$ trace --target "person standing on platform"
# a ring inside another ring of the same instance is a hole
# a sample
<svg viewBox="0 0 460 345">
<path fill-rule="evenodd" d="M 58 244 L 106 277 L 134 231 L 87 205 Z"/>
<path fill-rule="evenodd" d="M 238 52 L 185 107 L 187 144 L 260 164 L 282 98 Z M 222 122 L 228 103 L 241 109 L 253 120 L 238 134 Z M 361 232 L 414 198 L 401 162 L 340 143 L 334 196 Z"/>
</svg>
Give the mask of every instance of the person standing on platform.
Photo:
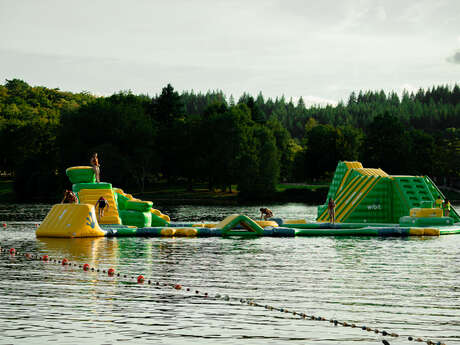
<svg viewBox="0 0 460 345">
<path fill-rule="evenodd" d="M 328 211 L 330 219 L 331 224 L 334 224 L 335 222 L 335 206 L 336 206 L 334 201 L 333 198 L 330 198 L 328 204 Z"/>
<path fill-rule="evenodd" d="M 94 153 L 91 158 L 90 161 L 91 166 L 92 166 L 96 176 L 96 182 L 99 183 L 100 181 L 100 167 L 97 154 L 98 153 Z"/>
</svg>

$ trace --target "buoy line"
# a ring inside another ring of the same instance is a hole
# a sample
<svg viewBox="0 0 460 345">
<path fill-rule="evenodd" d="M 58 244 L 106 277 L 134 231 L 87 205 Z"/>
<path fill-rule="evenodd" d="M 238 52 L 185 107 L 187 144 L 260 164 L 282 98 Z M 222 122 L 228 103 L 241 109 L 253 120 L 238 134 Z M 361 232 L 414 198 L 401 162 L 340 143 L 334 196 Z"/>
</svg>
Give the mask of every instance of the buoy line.
<svg viewBox="0 0 460 345">
<path fill-rule="evenodd" d="M 360 329 L 364 331 L 371 332 L 384 336 L 396 338 L 401 336 L 396 333 L 369 327 L 364 325 L 358 325 L 354 323 L 327 318 L 320 316 L 309 315 L 305 313 L 286 309 L 265 304 L 258 303 L 251 299 L 232 297 L 226 294 L 222 295 L 218 293 L 212 296 L 206 292 L 201 292 L 188 287 L 184 288 L 181 284 L 163 283 L 151 279 L 147 279 L 142 275 L 135 276 L 118 273 L 112 268 L 106 269 L 101 269 L 93 267 L 86 263 L 84 265 L 69 262 L 67 258 L 59 259 L 53 259 L 46 255 L 42 255 L 18 252 L 14 247 L 9 249 L 0 247 L 0 254 L 5 255 L 14 256 L 20 258 L 24 257 L 28 260 L 32 260 L 41 261 L 59 264 L 63 266 L 76 267 L 80 268 L 84 271 L 89 271 L 99 273 L 103 273 L 110 277 L 117 277 L 135 280 L 139 284 L 147 283 L 149 285 L 160 287 L 170 287 L 176 290 L 182 290 L 193 293 L 197 297 L 208 298 L 227 301 L 235 301 L 255 307 L 260 307 L 272 311 L 277 311 L 286 314 L 291 314 L 300 318 L 310 320 L 328 322 L 336 326 L 340 326 Z M 435 342 L 429 339 L 424 339 L 420 337 L 407 336 L 407 340 L 424 343 L 428 345 L 447 345 L 441 341 Z M 381 341 L 385 345 L 390 345 L 389 341 L 384 339 Z"/>
</svg>

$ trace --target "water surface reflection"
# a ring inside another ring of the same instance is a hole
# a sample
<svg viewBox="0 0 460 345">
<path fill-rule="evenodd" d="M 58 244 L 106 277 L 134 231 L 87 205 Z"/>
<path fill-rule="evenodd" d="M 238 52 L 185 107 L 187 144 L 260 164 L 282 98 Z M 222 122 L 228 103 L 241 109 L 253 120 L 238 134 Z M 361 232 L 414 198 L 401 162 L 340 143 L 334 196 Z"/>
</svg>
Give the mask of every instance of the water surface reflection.
<svg viewBox="0 0 460 345">
<path fill-rule="evenodd" d="M 402 335 L 397 339 L 389 339 L 391 344 L 408 343 L 402 336 L 412 335 L 441 341 L 451 344 L 460 343 L 460 312 L 458 280 L 460 273 L 460 236 L 445 236 L 425 239 L 415 238 L 277 238 L 235 239 L 207 238 L 149 238 L 35 239 L 34 230 L 50 205 L 42 205 L 43 209 L 29 212 L 24 220 L 25 207 L 1 207 L 0 216 L 7 214 L 8 227 L 0 231 L 0 245 L 59 258 L 67 257 L 73 263 L 88 263 L 101 269 L 113 268 L 130 278 L 142 273 L 155 281 L 174 283 L 209 293 L 254 299 L 263 303 L 392 331 Z M 381 344 L 381 335 L 350 328 L 336 327 L 327 322 L 303 320 L 291 315 L 220 300 L 199 298 L 184 291 L 137 284 L 131 279 L 110 278 L 98 272 L 85 272 L 74 266 L 70 267 L 2 255 L 0 259 L 0 344 L 41 344 L 48 342 L 75 344 L 153 343 L 165 344 Z M 182 206 L 171 211 L 176 220 L 217 221 L 228 214 L 255 212 L 256 208 L 218 208 Z M 313 220 L 316 210 L 312 207 L 300 204 L 269 205 L 280 217 L 299 218 L 299 213 Z"/>
</svg>

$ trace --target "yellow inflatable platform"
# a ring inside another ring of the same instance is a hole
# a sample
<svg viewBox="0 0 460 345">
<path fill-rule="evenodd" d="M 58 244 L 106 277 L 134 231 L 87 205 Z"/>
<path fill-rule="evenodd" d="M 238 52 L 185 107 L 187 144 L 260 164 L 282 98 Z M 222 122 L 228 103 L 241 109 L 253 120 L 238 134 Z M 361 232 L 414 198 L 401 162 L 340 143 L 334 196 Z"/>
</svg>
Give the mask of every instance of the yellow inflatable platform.
<svg viewBox="0 0 460 345">
<path fill-rule="evenodd" d="M 98 237 L 105 236 L 105 232 L 99 226 L 96 216 L 94 206 L 87 204 L 55 204 L 52 208 L 36 232 L 36 237 L 60 237 L 64 238 L 83 237 Z"/>
</svg>

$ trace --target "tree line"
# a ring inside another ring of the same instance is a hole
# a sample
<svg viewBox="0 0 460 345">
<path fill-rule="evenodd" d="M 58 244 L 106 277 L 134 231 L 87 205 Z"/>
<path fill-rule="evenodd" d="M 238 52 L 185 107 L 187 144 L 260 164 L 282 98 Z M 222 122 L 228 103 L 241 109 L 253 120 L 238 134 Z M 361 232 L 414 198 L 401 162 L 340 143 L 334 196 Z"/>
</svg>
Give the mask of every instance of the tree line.
<svg viewBox="0 0 460 345">
<path fill-rule="evenodd" d="M 141 191 L 160 181 L 171 184 L 180 181 L 192 189 L 198 184 L 206 183 L 209 189 L 231 190 L 235 184 L 242 198 L 270 196 L 280 181 L 301 182 L 331 179 L 338 160 L 361 160 L 365 166 L 382 168 L 391 174 L 427 174 L 443 183 L 453 184 L 459 179 L 460 155 L 460 87 L 439 86 L 413 93 L 404 92 L 401 97 L 394 93 L 371 91 L 352 93 L 347 101 L 335 105 L 307 107 L 302 98 L 294 102 L 283 97 L 265 99 L 261 93 L 255 97 L 245 93 L 236 101 L 219 90 L 200 94 L 190 91 L 179 93 L 169 84 L 153 97 L 122 92 L 106 97 L 97 97 L 85 92 L 71 93 L 39 86 L 31 86 L 19 79 L 13 79 L 0 86 L 0 173 L 14 178 L 15 193 L 20 200 L 37 200 L 56 195 L 66 185 L 65 168 L 76 165 L 88 165 L 91 152 L 98 152 L 102 162 L 103 179 L 120 186 L 134 188 Z"/>
</svg>

